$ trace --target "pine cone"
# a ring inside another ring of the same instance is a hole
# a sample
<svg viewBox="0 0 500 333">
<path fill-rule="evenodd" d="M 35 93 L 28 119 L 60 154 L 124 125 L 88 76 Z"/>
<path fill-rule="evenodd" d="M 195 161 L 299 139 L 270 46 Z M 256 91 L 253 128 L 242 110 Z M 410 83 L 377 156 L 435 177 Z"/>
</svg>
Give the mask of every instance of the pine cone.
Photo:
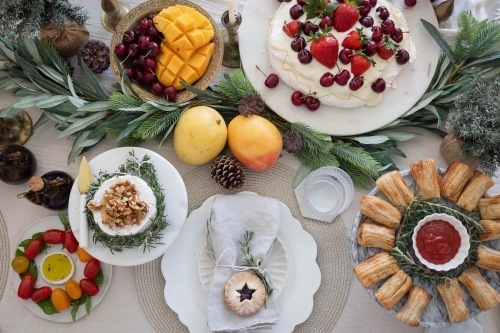
<svg viewBox="0 0 500 333">
<path fill-rule="evenodd" d="M 303 143 L 299 135 L 289 131 L 282 135 L 283 143 L 283 147 L 287 152 L 295 154 L 301 150 L 303 146 Z"/>
<path fill-rule="evenodd" d="M 231 191 L 232 190 L 241 188 L 244 184 L 245 176 L 241 165 L 236 158 L 226 155 L 222 155 L 217 158 L 213 163 L 211 169 L 211 177 L 220 185 L 224 188 Z"/>
<path fill-rule="evenodd" d="M 263 112 L 263 102 L 260 96 L 256 95 L 249 95 L 242 98 L 238 107 L 238 111 L 239 111 L 241 115 L 247 117 L 253 114 L 259 114 Z"/>
<path fill-rule="evenodd" d="M 78 64 L 81 65 L 82 59 L 94 74 L 100 74 L 104 71 L 109 68 L 110 62 L 110 54 L 109 47 L 101 41 L 95 40 L 90 40 L 83 44 L 80 48 L 77 55 L 78 59 Z"/>
<path fill-rule="evenodd" d="M 74 68 L 71 63 L 71 60 L 68 58 L 62 58 L 63 63 L 66 64 L 66 65 L 68 68 L 70 76 L 71 77 L 73 76 Z"/>
</svg>

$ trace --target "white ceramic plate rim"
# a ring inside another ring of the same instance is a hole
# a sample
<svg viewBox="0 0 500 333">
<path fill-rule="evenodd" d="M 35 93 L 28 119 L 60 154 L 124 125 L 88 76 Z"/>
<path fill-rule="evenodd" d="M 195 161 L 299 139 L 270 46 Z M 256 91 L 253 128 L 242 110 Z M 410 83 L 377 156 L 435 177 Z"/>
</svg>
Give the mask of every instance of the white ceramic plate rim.
<svg viewBox="0 0 500 333">
<path fill-rule="evenodd" d="M 414 230 L 412 238 L 413 244 L 413 248 L 417 257 L 423 264 L 429 268 L 439 271 L 447 271 L 455 268 L 463 262 L 468 255 L 468 253 L 470 246 L 469 240 L 469 236 L 466 229 L 459 220 L 455 219 L 454 217 L 447 214 L 432 214 L 427 216 L 418 223 Z M 429 221 L 438 219 L 446 221 L 450 223 L 458 232 L 461 238 L 461 244 L 459 249 L 457 253 L 453 259 L 448 262 L 444 264 L 434 264 L 428 261 L 422 257 L 418 248 L 416 244 L 416 236 L 418 232 L 423 225 Z"/>
<path fill-rule="evenodd" d="M 14 245 L 12 253 L 12 258 L 14 258 L 17 246 L 22 240 L 31 238 L 34 233 L 41 232 L 50 229 L 59 229 L 63 230 L 63 226 L 58 216 L 51 216 L 36 221 L 26 227 Z M 41 308 L 35 303 L 31 299 L 25 300 L 19 298 L 29 310 L 39 317 L 46 320 L 56 322 L 73 322 L 71 315 L 71 308 L 66 309 L 57 314 L 49 315 L 45 314 Z M 91 298 L 91 309 L 90 316 L 96 306 L 100 303 L 107 291 L 110 285 L 112 276 L 112 265 L 101 263 L 101 267 L 104 277 L 103 285 L 99 289 L 99 293 Z M 77 252 L 71 254 L 67 253 L 73 260 L 77 261 L 72 279 L 78 282 L 80 279 L 84 278 L 83 271 L 86 263 L 79 263 Z M 36 287 L 51 286 L 52 289 L 57 288 L 65 288 L 58 284 L 52 284 L 45 281 L 42 277 L 40 271 L 40 264 L 43 257 L 40 253 L 35 259 L 39 269 Z M 11 269 L 11 275 L 16 295 L 21 281 L 18 274 Z M 61 252 L 62 245 L 56 245 L 49 246 L 46 253 Z M 84 305 L 78 308 L 75 321 L 87 314 Z"/>
<path fill-rule="evenodd" d="M 271 278 L 273 286 L 273 293 L 277 299 L 278 298 L 286 284 L 288 277 L 288 273 L 289 263 L 286 251 L 281 240 L 277 237 L 270 255 L 268 261 L 266 268 Z M 200 255 L 200 258 L 198 262 L 198 268 L 199 278 L 204 290 L 207 292 L 209 291 L 210 283 L 213 277 L 213 274 L 203 274 L 202 271 L 209 271 L 215 269 L 215 262 L 209 257 L 207 244 L 205 244 Z M 271 260 L 281 252 L 285 255 L 280 256 L 281 262 Z M 281 280 L 275 279 L 278 276 L 282 278 Z M 278 265 L 279 269 L 276 268 Z"/>
<path fill-rule="evenodd" d="M 127 248 L 120 252 L 111 253 L 111 251 L 100 243 L 95 244 L 92 242 L 93 232 L 89 229 L 89 245 L 86 250 L 94 257 L 102 261 L 113 265 L 122 266 L 133 266 L 143 264 L 153 260 L 159 257 L 170 247 L 177 237 L 181 229 L 187 215 L 187 209 L 188 205 L 187 192 L 183 180 L 173 165 L 160 155 L 148 149 L 133 147 L 122 147 L 107 151 L 97 156 L 88 163 L 95 181 L 99 171 L 106 171 L 113 172 L 117 170 L 119 166 L 125 162 L 129 152 L 133 150 L 136 157 L 140 159 L 145 155 L 149 155 L 156 169 L 159 183 L 163 185 L 163 192 L 165 196 L 165 203 L 166 207 L 165 212 L 169 225 L 162 231 L 163 237 L 160 244 L 156 244 L 150 251 L 147 250 L 144 252 L 142 247 Z M 71 226 L 78 241 L 79 238 L 79 213 L 80 193 L 78 187 L 78 176 L 71 191 L 68 209 L 68 213 Z"/>
<path fill-rule="evenodd" d="M 181 322 L 188 327 L 190 332 L 208 332 L 207 323 L 207 303 L 208 297 L 201 284 L 198 277 L 198 262 L 202 247 L 206 242 L 206 215 L 199 214 L 212 205 L 215 195 L 205 201 L 198 209 L 193 211 L 188 218 L 178 239 L 162 258 L 161 269 L 166 281 L 164 294 L 168 306 L 177 313 Z M 317 246 L 312 236 L 303 229 L 299 221 L 293 218 L 287 206 L 280 202 L 280 215 L 284 217 L 280 222 L 278 234 L 287 252 L 289 260 L 289 271 L 288 280 L 286 285 L 277 301 L 280 317 L 279 323 L 273 327 L 272 331 L 277 333 L 292 332 L 295 326 L 303 322 L 310 316 L 313 306 L 313 296 L 320 286 L 321 280 L 321 273 L 316 262 Z M 241 192 L 247 194 L 253 192 Z"/>
<path fill-rule="evenodd" d="M 270 89 L 264 86 L 264 76 L 256 69 L 256 65 L 269 74 L 273 70 L 270 64 L 267 45 L 270 20 L 279 6 L 281 2 L 262 0 L 246 1 L 242 16 L 243 20 L 239 32 L 240 37 L 239 42 L 241 60 L 245 73 L 255 88 L 261 95 L 270 108 L 282 117 L 290 122 L 302 122 L 322 133 L 341 136 L 350 135 L 355 135 L 375 130 L 389 123 L 402 115 L 412 107 L 424 93 L 431 80 L 437 65 L 440 49 L 427 32 L 421 23 L 420 18 L 425 19 L 437 27 L 437 20 L 431 3 L 427 1 L 419 2 L 415 8 L 409 8 L 404 5 L 403 0 L 394 0 L 401 8 L 410 29 L 417 48 L 417 57 L 413 63 L 408 63 L 394 80 L 398 83 L 398 89 L 387 89 L 384 93 L 384 99 L 380 104 L 374 107 L 361 107 L 349 109 L 335 108 L 323 105 L 316 112 L 310 112 L 304 107 L 296 107 L 291 104 L 290 97 L 294 90 L 282 82 L 276 88 Z"/>
</svg>

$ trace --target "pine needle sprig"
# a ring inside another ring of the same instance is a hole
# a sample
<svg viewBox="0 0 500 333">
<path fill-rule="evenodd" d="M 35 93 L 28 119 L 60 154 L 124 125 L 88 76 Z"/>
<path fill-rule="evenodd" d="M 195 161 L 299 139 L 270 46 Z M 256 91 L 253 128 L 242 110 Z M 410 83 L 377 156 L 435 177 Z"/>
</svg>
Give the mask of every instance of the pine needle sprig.
<svg viewBox="0 0 500 333">
<path fill-rule="evenodd" d="M 301 151 L 295 154 L 297 158 L 302 164 L 314 169 L 325 166 L 333 166 L 337 167 L 339 164 L 337 159 L 332 153 L 333 145 L 331 137 L 327 135 L 319 133 L 307 125 L 302 123 L 291 123 L 291 131 L 299 136 L 303 143 L 303 147 Z"/>
<path fill-rule="evenodd" d="M 89 228 L 94 232 L 93 239 L 94 243 L 100 242 L 104 246 L 110 249 L 111 253 L 123 251 L 124 248 L 143 247 L 143 254 L 146 250 L 150 251 L 157 244 L 159 244 L 163 237 L 162 230 L 166 228 L 169 224 L 165 216 L 165 198 L 162 187 L 158 180 L 155 166 L 150 161 L 150 156 L 146 155 L 140 160 L 134 156 L 134 152 L 131 151 L 126 162 L 119 167 L 117 171 L 113 172 L 101 171 L 98 176 L 95 182 L 90 185 L 86 203 L 92 199 L 99 188 L 105 181 L 114 177 L 128 174 L 142 178 L 148 184 L 156 198 L 157 213 L 153 220 L 152 225 L 146 231 L 132 235 L 118 235 L 112 236 L 104 233 L 94 220 L 93 212 L 86 206 L 85 213 L 89 222 Z"/>
<path fill-rule="evenodd" d="M 177 122 L 180 117 L 182 110 L 178 109 L 174 111 L 160 111 L 155 113 L 146 119 L 136 130 L 137 136 L 144 140 L 147 140 L 155 137 L 161 134 L 164 130 L 168 128 Z"/>
<path fill-rule="evenodd" d="M 237 103 L 244 97 L 250 95 L 259 95 L 248 79 L 241 70 L 235 70 L 228 74 L 224 74 L 224 79 L 220 80 L 218 84 L 214 88 L 215 91 L 230 100 Z"/>
<path fill-rule="evenodd" d="M 449 279 L 460 275 L 466 267 L 474 264 L 477 260 L 477 249 L 480 243 L 477 235 L 479 231 L 484 231 L 484 228 L 480 222 L 479 212 L 476 210 L 469 213 L 459 207 L 451 207 L 451 203 L 444 204 L 445 199 L 440 199 L 444 202 L 435 202 L 425 201 L 422 197 L 416 196 L 410 203 L 400 224 L 396 237 L 396 246 L 391 252 L 400 265 L 406 268 L 409 275 L 413 277 L 419 277 L 422 281 L 426 281 L 438 283 L 449 283 Z M 416 257 L 413 247 L 412 239 L 415 228 L 420 220 L 427 216 L 436 213 L 442 213 L 447 214 L 461 221 L 468 231 L 470 239 L 470 247 L 469 254 L 464 263 L 452 270 L 446 272 L 436 271 L 425 267 Z"/>
<path fill-rule="evenodd" d="M 120 110 L 124 111 L 130 109 L 134 109 L 139 108 L 142 106 L 143 102 L 140 100 L 131 95 L 126 95 L 121 93 L 115 92 L 113 92 L 109 97 L 108 102 L 112 110 L 116 110 L 114 111 Z"/>
<path fill-rule="evenodd" d="M 250 253 L 250 249 L 249 244 L 255 232 L 246 230 L 244 236 L 244 242 L 239 241 L 241 248 L 240 248 L 245 257 L 245 260 L 242 266 L 249 267 L 258 267 L 253 257 Z M 263 284 L 265 288 L 266 294 L 266 301 L 271 294 L 273 290 L 267 281 L 266 276 L 257 269 L 251 269 L 252 272 L 259 277 Z"/>
<path fill-rule="evenodd" d="M 351 144 L 340 140 L 336 140 L 332 146 L 332 153 L 336 156 L 338 160 L 342 160 L 345 164 L 349 164 L 354 168 L 359 170 L 363 174 L 373 178 L 378 178 L 380 174 L 380 170 L 382 169 L 382 165 L 369 154 L 363 148 L 354 146 Z"/>
</svg>

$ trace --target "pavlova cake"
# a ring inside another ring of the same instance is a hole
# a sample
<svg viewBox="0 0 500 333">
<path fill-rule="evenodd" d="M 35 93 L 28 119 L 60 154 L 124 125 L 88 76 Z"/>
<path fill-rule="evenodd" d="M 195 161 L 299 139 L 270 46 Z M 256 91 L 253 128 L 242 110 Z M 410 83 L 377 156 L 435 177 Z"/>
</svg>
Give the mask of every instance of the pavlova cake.
<svg viewBox="0 0 500 333">
<path fill-rule="evenodd" d="M 343 108 L 378 105 L 383 100 L 383 93 L 387 87 L 396 88 L 395 78 L 406 63 L 415 61 L 417 53 L 409 28 L 400 9 L 390 0 L 348 0 L 344 1 L 326 0 L 284 0 L 272 19 L 268 42 L 270 61 L 275 72 L 282 81 L 296 90 L 291 97 L 292 104 L 299 106 L 305 104 L 311 110 L 319 109 L 319 104 Z"/>
</svg>

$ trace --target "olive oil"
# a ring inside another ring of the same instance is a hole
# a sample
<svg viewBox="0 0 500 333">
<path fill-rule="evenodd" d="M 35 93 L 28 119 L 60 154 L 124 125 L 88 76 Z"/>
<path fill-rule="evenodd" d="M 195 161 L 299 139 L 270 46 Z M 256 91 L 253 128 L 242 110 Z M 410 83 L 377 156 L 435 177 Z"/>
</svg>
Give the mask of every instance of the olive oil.
<svg viewBox="0 0 500 333">
<path fill-rule="evenodd" d="M 62 253 L 54 253 L 49 255 L 43 260 L 42 269 L 44 277 L 48 282 L 56 283 L 62 281 L 70 276 L 73 270 L 73 264 L 68 256 Z"/>
</svg>

